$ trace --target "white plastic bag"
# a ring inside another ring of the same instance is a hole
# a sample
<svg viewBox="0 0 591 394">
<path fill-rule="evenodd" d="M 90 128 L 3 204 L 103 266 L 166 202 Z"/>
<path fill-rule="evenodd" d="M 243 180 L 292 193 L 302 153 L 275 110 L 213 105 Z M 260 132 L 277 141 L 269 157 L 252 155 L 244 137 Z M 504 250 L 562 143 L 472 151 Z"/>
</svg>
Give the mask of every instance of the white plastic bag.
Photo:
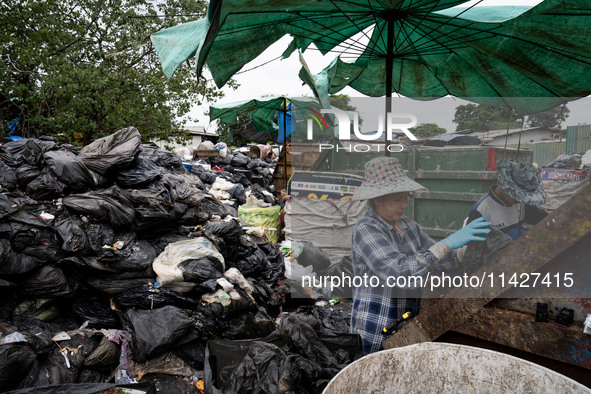
<svg viewBox="0 0 591 394">
<path fill-rule="evenodd" d="M 212 242 L 203 236 L 198 238 L 176 242 L 168 245 L 162 253 L 154 259 L 152 264 L 154 272 L 157 274 L 157 281 L 164 285 L 176 282 L 183 282 L 183 275 L 182 270 L 178 268 L 178 264 L 186 260 L 193 259 L 198 259 L 207 256 L 211 256 L 216 258 L 221 262 L 225 271 L 225 264 L 224 259 Z"/>
</svg>

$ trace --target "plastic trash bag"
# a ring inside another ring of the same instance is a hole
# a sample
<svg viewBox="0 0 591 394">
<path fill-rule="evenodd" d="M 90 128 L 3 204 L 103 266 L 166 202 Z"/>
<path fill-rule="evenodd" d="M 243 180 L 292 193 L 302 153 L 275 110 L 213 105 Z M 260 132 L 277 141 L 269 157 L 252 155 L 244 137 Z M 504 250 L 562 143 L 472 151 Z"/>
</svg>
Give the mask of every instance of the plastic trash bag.
<svg viewBox="0 0 591 394">
<path fill-rule="evenodd" d="M 125 290 L 119 294 L 115 295 L 112 299 L 113 305 L 119 310 L 125 310 L 129 308 L 142 309 L 149 309 L 160 308 L 168 305 L 172 305 L 181 308 L 191 309 L 197 306 L 198 302 L 191 298 L 169 289 L 162 287 L 156 288 L 152 285 L 143 285 L 145 286 L 130 288 Z"/>
<path fill-rule="evenodd" d="M 115 180 L 118 186 L 125 188 L 138 188 L 147 185 L 161 177 L 162 172 L 162 168 L 157 165 L 150 159 L 139 156 L 132 161 L 129 168 L 119 170 L 115 176 Z"/>
<path fill-rule="evenodd" d="M 65 213 L 57 218 L 54 224 L 54 228 L 61 238 L 62 242 L 62 250 L 69 252 L 81 252 L 90 249 L 90 243 L 86 233 L 82 227 L 82 220 L 76 216 Z"/>
<path fill-rule="evenodd" d="M 5 239 L 0 239 L 0 275 L 13 275 L 24 274 L 33 270 L 39 265 L 39 261 L 29 256 L 20 254 L 14 251 L 9 240 Z"/>
<path fill-rule="evenodd" d="M 93 352 L 84 359 L 84 366 L 89 367 L 106 367 L 116 365 L 118 364 L 121 352 L 120 347 L 114 342 L 110 340 L 106 337 L 102 337 L 101 341 L 97 347 L 93 351 Z"/>
<path fill-rule="evenodd" d="M 184 260 L 177 265 L 182 270 L 183 280 L 197 283 L 201 283 L 214 278 L 222 277 L 223 266 L 221 262 L 216 258 L 212 256 L 205 256 L 200 258 Z"/>
<path fill-rule="evenodd" d="M 22 343 L 12 343 L 0 345 L 0 391 L 3 392 L 15 388 L 18 383 L 24 378 L 32 367 L 35 361 L 35 354 L 29 345 L 21 342 Z"/>
<path fill-rule="evenodd" d="M 114 227 L 119 227 L 128 225 L 133 222 L 135 215 L 135 211 L 132 204 L 124 195 L 118 187 L 113 186 L 107 189 L 80 194 L 70 195 L 62 199 L 64 206 L 77 212 L 96 216 L 108 222 Z"/>
<path fill-rule="evenodd" d="M 41 170 L 37 166 L 28 164 L 23 164 L 16 168 L 16 172 L 18 187 L 23 190 L 25 190 L 28 184 L 31 182 L 41 174 Z"/>
<path fill-rule="evenodd" d="M 177 157 L 174 153 L 167 150 L 159 148 L 158 146 L 152 143 L 153 144 L 141 144 L 140 147 L 139 157 L 146 158 L 157 164 L 159 166 L 166 168 L 170 170 L 183 170 L 183 164 L 179 157 Z"/>
<path fill-rule="evenodd" d="M 100 138 L 85 146 L 80 152 L 79 156 L 88 168 L 103 175 L 116 168 L 126 167 L 134 158 L 138 152 L 141 141 L 141 136 L 138 130 L 133 127 L 128 127 L 118 131 L 111 135 L 106 137 Z"/>
<path fill-rule="evenodd" d="M 121 315 L 123 326 L 132 336 L 132 340 L 130 344 L 133 352 L 133 359 L 137 362 L 144 362 L 148 359 L 163 353 L 179 345 L 189 342 L 196 338 L 193 332 L 193 322 L 182 309 L 172 306 L 166 306 L 152 310 L 137 310 L 129 309 Z"/>
<path fill-rule="evenodd" d="M 19 283 L 20 287 L 20 292 L 28 296 L 41 297 L 66 297 L 71 296 L 75 293 L 79 286 L 79 282 L 74 277 L 67 274 L 59 267 L 51 265 L 45 265 L 29 273 L 27 278 Z"/>
<path fill-rule="evenodd" d="M 18 167 L 23 164 L 28 164 L 34 166 L 41 166 L 43 154 L 48 151 L 56 149 L 56 144 L 54 140 L 28 139 L 22 139 L 6 143 L 0 146 L 0 152 L 6 161 L 13 167 Z"/>
<path fill-rule="evenodd" d="M 116 328 L 120 327 L 119 320 L 115 312 L 111 309 L 107 300 L 83 298 L 77 298 L 72 305 L 72 312 L 78 317 L 81 324 L 87 322 L 87 327 L 100 329 L 103 328 Z"/>
<path fill-rule="evenodd" d="M 168 245 L 162 253 L 154 259 L 152 266 L 154 271 L 158 276 L 157 281 L 163 284 L 183 281 L 183 270 L 177 265 L 186 260 L 197 259 L 208 256 L 211 256 L 219 260 L 224 268 L 224 259 L 211 241 L 204 237 L 197 238 L 173 243 Z"/>
<path fill-rule="evenodd" d="M 55 174 L 59 180 L 67 185 L 74 190 L 85 190 L 94 185 L 95 181 L 93 175 L 80 158 L 71 152 L 60 150 L 47 152 L 42 156 L 54 175 Z"/>
<path fill-rule="evenodd" d="M 243 234 L 242 227 L 239 222 L 235 219 L 224 221 L 210 221 L 203 226 L 204 228 L 208 230 L 213 234 L 218 237 L 223 238 L 226 243 L 233 243 Z"/>
<path fill-rule="evenodd" d="M 14 190 L 17 186 L 17 174 L 15 169 L 7 165 L 4 161 L 0 160 L 0 190 L 4 191 L 5 190 Z"/>
<path fill-rule="evenodd" d="M 46 167 L 36 178 L 29 182 L 26 188 L 26 193 L 31 197 L 37 200 L 48 200 L 56 198 L 63 197 L 68 186 L 62 182 Z"/>
</svg>

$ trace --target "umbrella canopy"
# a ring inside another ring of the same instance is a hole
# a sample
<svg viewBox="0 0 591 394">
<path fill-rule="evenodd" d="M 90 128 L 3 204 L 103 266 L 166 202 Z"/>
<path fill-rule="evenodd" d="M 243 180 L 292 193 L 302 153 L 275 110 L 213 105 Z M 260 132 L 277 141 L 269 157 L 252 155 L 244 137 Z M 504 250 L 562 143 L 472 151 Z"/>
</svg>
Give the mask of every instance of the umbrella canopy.
<svg viewBox="0 0 591 394">
<path fill-rule="evenodd" d="M 266 97 L 224 104 L 210 106 L 210 121 L 217 119 L 230 124 L 236 123 L 240 114 L 245 113 L 250 115 L 257 131 L 262 132 L 268 132 L 275 135 L 274 140 L 278 142 L 283 142 L 285 137 L 289 136 L 297 128 L 297 122 L 317 118 L 316 113 L 320 112 L 320 105 L 317 100 L 305 97 L 281 97 Z M 325 127 L 324 129 L 320 128 L 326 132 L 329 128 Z"/>
<path fill-rule="evenodd" d="M 412 98 L 435 98 L 449 94 L 475 101 L 479 98 L 502 97 L 582 97 L 591 93 L 591 23 L 586 0 L 546 0 L 528 11 L 526 7 L 490 7 L 450 8 L 463 4 L 465 0 L 384 0 L 380 1 L 354 0 L 342 1 L 318 0 L 278 1 L 211 0 L 205 20 L 174 27 L 155 34 L 152 39 L 168 75 L 172 75 L 175 66 L 191 55 L 196 55 L 198 74 L 206 62 L 217 85 L 221 87 L 244 65 L 255 58 L 270 45 L 288 33 L 294 38 L 284 55 L 298 48 L 306 50 L 312 42 L 322 53 L 337 52 L 341 55 L 328 69 L 330 92 L 335 92 L 348 85 L 366 95 L 381 96 L 396 92 Z"/>
</svg>

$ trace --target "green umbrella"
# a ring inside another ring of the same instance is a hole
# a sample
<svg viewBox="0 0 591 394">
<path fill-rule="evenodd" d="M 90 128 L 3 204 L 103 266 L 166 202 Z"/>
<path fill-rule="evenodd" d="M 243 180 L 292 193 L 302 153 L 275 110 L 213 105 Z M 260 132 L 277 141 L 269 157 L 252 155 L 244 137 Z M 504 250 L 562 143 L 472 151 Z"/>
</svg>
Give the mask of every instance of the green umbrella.
<svg viewBox="0 0 591 394">
<path fill-rule="evenodd" d="M 294 38 L 284 53 L 285 57 L 297 49 L 305 50 L 313 43 L 322 53 L 337 52 L 341 57 L 326 71 L 330 93 L 348 85 L 367 95 L 386 95 L 386 109 L 389 110 L 391 93 L 396 92 L 408 97 L 426 99 L 451 95 L 486 104 L 502 102 L 524 112 L 535 112 L 555 106 L 571 97 L 582 97 L 591 93 L 591 27 L 588 0 L 546 0 L 531 9 L 510 7 L 452 8 L 463 4 L 465 0 L 349 0 L 345 1 L 323 0 L 273 1 L 211 0 L 206 19 L 192 24 L 180 25 L 155 34 L 151 38 L 169 77 L 177 65 L 190 56 L 196 56 L 198 74 L 206 63 L 218 87 L 223 86 L 231 76 L 260 54 L 270 45 L 285 35 L 290 35 Z M 551 98 L 540 102 L 512 98 L 538 97 Z"/>
<path fill-rule="evenodd" d="M 280 142 L 285 140 L 293 130 L 285 124 L 279 124 L 275 122 L 279 112 L 285 114 L 289 112 L 295 120 L 296 124 L 309 119 L 317 118 L 316 114 L 321 110 L 321 106 L 316 99 L 304 97 L 298 97 L 272 96 L 223 104 L 211 105 L 209 113 L 210 115 L 210 121 L 217 119 L 230 124 L 236 123 L 240 114 L 245 113 L 250 115 L 257 131 L 262 132 L 267 132 L 275 135 L 274 140 Z M 282 133 L 285 132 L 287 135 L 279 136 L 280 128 Z M 287 116 L 283 116 L 281 120 L 287 122 Z M 327 126 L 323 129 L 327 135 Z"/>
</svg>

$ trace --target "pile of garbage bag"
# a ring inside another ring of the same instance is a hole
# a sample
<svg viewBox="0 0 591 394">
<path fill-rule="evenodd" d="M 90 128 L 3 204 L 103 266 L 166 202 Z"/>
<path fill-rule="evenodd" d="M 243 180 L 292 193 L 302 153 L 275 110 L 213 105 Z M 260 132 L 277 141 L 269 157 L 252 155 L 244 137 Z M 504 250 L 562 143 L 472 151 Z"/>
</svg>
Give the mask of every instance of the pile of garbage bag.
<svg viewBox="0 0 591 394">
<path fill-rule="evenodd" d="M 0 299 L 0 391 L 35 389 L 39 392 L 94 392 L 131 385 L 140 392 L 162 387 L 168 392 L 197 392 L 204 374 L 207 341 L 213 339 L 240 340 L 266 337 L 278 329 L 275 323 L 289 290 L 285 283 L 283 257 L 278 247 L 263 234 L 250 232 L 237 216 L 237 208 L 248 199 L 271 205 L 278 204 L 269 187 L 271 177 L 266 163 L 232 154 L 193 166 L 190 173 L 177 156 L 152 144 L 141 144 L 141 134 L 131 126 L 81 148 L 44 137 L 10 141 L 0 147 Z M 218 197 L 216 190 L 228 193 Z"/>
</svg>

